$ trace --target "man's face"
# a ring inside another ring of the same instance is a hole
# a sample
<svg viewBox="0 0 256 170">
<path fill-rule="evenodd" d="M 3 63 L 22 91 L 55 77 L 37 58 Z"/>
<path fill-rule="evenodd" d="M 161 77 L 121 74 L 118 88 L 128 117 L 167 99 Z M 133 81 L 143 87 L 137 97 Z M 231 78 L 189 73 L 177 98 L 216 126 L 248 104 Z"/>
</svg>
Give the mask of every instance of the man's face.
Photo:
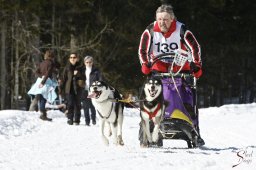
<svg viewBox="0 0 256 170">
<path fill-rule="evenodd" d="M 174 18 L 173 17 L 172 18 L 170 14 L 166 12 L 161 12 L 163 13 L 157 13 L 156 16 L 156 20 L 158 23 L 159 27 L 161 31 L 161 32 L 166 33 L 167 33 L 169 29 Z"/>
</svg>

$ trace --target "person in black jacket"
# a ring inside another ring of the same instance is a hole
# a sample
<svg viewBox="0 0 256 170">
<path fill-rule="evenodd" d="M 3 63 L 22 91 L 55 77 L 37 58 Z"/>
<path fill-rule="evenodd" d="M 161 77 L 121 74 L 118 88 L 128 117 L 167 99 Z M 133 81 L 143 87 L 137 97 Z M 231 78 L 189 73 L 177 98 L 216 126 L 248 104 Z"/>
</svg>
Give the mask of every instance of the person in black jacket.
<svg viewBox="0 0 256 170">
<path fill-rule="evenodd" d="M 83 93 L 82 101 L 83 105 L 85 120 L 85 122 L 86 126 L 90 126 L 90 120 L 92 120 L 92 124 L 95 125 L 96 123 L 96 112 L 94 107 L 90 98 L 87 98 L 90 85 L 95 81 L 100 81 L 102 80 L 102 76 L 100 70 L 93 65 L 93 57 L 91 56 L 87 56 L 84 58 L 84 62 L 83 73 L 85 76 L 85 87 Z M 89 112 L 89 111 L 91 111 L 91 118 Z"/>
<path fill-rule="evenodd" d="M 84 87 L 84 83 L 85 79 L 84 75 L 82 72 L 82 66 L 79 65 L 79 59 L 77 54 L 75 53 L 71 53 L 69 57 L 69 61 L 67 65 L 64 69 L 61 82 L 62 84 L 62 88 L 61 88 L 65 95 L 66 103 L 67 101 L 67 111 L 68 111 L 67 115 L 68 121 L 66 122 L 70 125 L 74 125 L 72 124 L 78 125 L 80 124 L 81 112 L 81 94 Z"/>
</svg>

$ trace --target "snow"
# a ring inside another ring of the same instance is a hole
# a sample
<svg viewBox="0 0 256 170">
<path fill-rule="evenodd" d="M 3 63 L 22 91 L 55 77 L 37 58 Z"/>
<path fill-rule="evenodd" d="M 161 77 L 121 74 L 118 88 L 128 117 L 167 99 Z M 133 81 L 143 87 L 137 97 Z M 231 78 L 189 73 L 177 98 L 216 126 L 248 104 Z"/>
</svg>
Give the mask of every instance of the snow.
<svg viewBox="0 0 256 170">
<path fill-rule="evenodd" d="M 179 140 L 164 140 L 164 146 L 161 148 L 142 148 L 139 146 L 138 135 L 140 117 L 138 109 L 125 109 L 124 114 L 123 137 L 125 146 L 116 146 L 111 143 L 109 147 L 104 146 L 99 134 L 99 126 L 85 126 L 84 117 L 81 118 L 81 124 L 78 126 L 71 126 L 66 123 L 66 118 L 62 112 L 52 110 L 48 112 L 49 117 L 53 117 L 53 122 L 46 122 L 39 119 L 39 113 L 15 110 L 4 110 L 0 111 L 0 170 L 67 170 L 100 170 L 104 169 L 119 170 L 153 169 L 198 170 L 223 170 L 256 169 L 256 138 L 255 134 L 256 128 L 256 103 L 251 104 L 237 105 L 227 105 L 220 107 L 216 107 L 200 109 L 200 120 L 201 134 L 207 144 L 201 148 L 191 149 L 187 149 L 186 142 Z M 236 167 L 232 168 L 233 165 L 237 165 Z"/>
</svg>

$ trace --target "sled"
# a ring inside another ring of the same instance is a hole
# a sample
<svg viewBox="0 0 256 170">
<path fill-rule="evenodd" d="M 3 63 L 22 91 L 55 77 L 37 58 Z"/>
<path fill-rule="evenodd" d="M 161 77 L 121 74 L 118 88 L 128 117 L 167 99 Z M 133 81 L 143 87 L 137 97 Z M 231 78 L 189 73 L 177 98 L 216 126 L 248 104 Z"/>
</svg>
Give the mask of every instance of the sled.
<svg viewBox="0 0 256 170">
<path fill-rule="evenodd" d="M 161 78 L 164 88 L 164 93 L 163 91 L 164 99 L 169 103 L 166 108 L 165 113 L 161 122 L 158 142 L 154 144 L 158 146 L 163 146 L 163 140 L 177 139 L 187 141 L 187 148 L 194 148 L 199 146 L 204 145 L 204 141 L 200 138 L 198 124 L 198 111 L 197 104 L 196 84 L 196 80 L 191 74 L 187 73 L 181 71 L 183 66 L 187 61 L 190 62 L 192 61 L 191 56 L 188 52 L 181 50 L 176 50 L 171 53 L 161 54 L 155 57 L 151 65 L 152 66 L 158 61 L 162 61 L 167 60 L 170 64 L 169 73 L 154 73 L 150 76 L 155 76 Z M 175 74 L 172 70 L 175 65 L 181 66 L 180 68 Z M 151 130 L 155 126 L 151 120 L 150 124 Z M 140 127 L 139 138 L 140 138 L 141 131 L 142 129 Z"/>
</svg>

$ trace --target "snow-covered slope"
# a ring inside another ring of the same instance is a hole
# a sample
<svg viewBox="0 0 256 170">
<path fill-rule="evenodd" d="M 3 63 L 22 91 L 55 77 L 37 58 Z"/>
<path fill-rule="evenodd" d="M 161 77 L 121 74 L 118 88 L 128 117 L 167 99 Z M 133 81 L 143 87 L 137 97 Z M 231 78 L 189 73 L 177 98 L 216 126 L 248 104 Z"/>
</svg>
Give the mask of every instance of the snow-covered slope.
<svg viewBox="0 0 256 170">
<path fill-rule="evenodd" d="M 150 170 L 156 169 L 195 170 L 199 169 L 203 170 L 256 169 L 256 103 L 243 105 L 225 105 L 227 106 L 200 109 L 200 120 L 201 134 L 207 144 L 204 147 L 195 149 L 187 149 L 186 142 L 178 140 L 164 140 L 164 146 L 161 148 L 140 148 L 138 139 L 139 121 L 140 121 L 138 109 L 125 109 L 125 115 L 123 131 L 124 146 L 115 146 L 111 143 L 109 147 L 104 146 L 99 135 L 99 129 L 98 125 L 86 127 L 82 116 L 80 126 L 74 126 L 67 125 L 65 116 L 60 111 L 49 111 L 48 115 L 53 118 L 53 122 L 46 122 L 39 120 L 39 113 L 13 110 L 6 110 L 0 111 L 0 170 L 42 170 L 57 169 L 74 170 L 78 169 L 85 170 L 109 169 L 113 170 L 144 169 Z M 233 169 L 232 165 L 237 165 Z"/>
</svg>

